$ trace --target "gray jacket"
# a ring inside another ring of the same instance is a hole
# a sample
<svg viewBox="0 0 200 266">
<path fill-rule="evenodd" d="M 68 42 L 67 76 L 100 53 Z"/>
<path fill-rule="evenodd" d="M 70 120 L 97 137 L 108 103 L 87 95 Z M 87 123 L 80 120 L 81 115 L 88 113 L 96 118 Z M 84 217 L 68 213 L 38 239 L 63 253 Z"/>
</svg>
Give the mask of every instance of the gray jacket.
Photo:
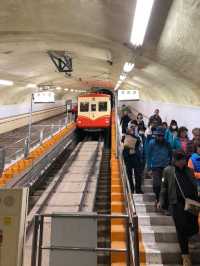
<svg viewBox="0 0 200 266">
<path fill-rule="evenodd" d="M 161 189 L 160 196 L 160 203 L 161 207 L 165 209 L 170 205 L 176 204 L 177 202 L 176 184 L 175 177 L 175 167 L 173 166 L 169 166 L 164 169 L 163 174 Z M 191 182 L 192 184 L 192 179 L 195 179 L 194 174 L 194 172 L 189 168 L 187 168 L 188 174 L 191 178 Z M 194 184 L 194 193 L 197 194 L 197 192 Z"/>
</svg>

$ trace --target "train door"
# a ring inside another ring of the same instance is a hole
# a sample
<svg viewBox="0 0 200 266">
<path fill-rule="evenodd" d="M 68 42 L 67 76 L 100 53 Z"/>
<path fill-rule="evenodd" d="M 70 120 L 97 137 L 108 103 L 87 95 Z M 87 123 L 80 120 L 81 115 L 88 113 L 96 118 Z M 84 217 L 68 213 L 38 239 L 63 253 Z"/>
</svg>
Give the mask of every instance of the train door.
<svg viewBox="0 0 200 266">
<path fill-rule="evenodd" d="M 97 111 L 98 106 L 97 108 L 97 101 L 96 103 L 95 99 L 92 99 L 90 103 L 90 119 L 93 120 L 97 119 L 97 113 L 98 109 Z"/>
</svg>

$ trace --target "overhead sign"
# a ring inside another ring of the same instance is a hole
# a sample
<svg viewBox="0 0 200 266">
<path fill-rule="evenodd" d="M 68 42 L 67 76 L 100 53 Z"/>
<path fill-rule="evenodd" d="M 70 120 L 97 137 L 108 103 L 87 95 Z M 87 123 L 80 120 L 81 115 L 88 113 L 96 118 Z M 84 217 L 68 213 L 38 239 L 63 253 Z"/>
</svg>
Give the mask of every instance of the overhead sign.
<svg viewBox="0 0 200 266">
<path fill-rule="evenodd" d="M 50 103 L 55 102 L 55 93 L 51 91 L 43 91 L 39 92 L 33 93 L 33 102 L 36 103 Z"/>
<path fill-rule="evenodd" d="M 139 90 L 118 90 L 118 100 L 121 101 L 139 100 L 140 99 L 139 94 Z"/>
</svg>

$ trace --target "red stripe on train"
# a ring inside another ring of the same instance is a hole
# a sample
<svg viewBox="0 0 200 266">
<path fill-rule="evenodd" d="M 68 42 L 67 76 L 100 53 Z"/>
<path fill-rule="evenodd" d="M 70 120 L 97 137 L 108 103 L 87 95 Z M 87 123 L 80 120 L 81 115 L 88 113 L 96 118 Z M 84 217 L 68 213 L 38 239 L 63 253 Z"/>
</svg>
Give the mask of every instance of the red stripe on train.
<svg viewBox="0 0 200 266">
<path fill-rule="evenodd" d="M 76 122 L 77 127 L 80 128 L 106 128 L 110 127 L 110 116 L 108 115 L 106 116 L 104 116 L 93 120 L 87 117 L 82 116 L 78 116 Z"/>
</svg>

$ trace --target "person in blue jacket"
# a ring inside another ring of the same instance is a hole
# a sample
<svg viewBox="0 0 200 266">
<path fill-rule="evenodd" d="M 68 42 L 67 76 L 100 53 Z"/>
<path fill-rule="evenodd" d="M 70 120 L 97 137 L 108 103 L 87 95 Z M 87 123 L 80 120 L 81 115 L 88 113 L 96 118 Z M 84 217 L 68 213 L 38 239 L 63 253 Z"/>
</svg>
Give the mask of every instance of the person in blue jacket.
<svg viewBox="0 0 200 266">
<path fill-rule="evenodd" d="M 158 128 L 157 126 L 155 133 L 154 132 L 155 138 L 155 139 L 150 140 L 149 145 L 148 143 L 147 158 L 147 168 L 152 171 L 153 181 L 153 190 L 156 196 L 156 200 L 155 205 L 156 209 L 158 207 L 159 197 L 161 188 L 162 176 L 164 168 L 168 166 L 171 162 L 172 154 L 172 150 L 169 143 L 166 141 L 164 137 L 165 131 L 163 127 L 159 126 Z"/>
<path fill-rule="evenodd" d="M 170 126 L 165 132 L 165 139 L 171 146 L 172 150 L 177 150 L 181 149 L 181 144 L 179 138 L 177 137 L 178 133 L 178 126 L 176 121 L 174 120 L 172 120 L 170 124 Z"/>
</svg>

